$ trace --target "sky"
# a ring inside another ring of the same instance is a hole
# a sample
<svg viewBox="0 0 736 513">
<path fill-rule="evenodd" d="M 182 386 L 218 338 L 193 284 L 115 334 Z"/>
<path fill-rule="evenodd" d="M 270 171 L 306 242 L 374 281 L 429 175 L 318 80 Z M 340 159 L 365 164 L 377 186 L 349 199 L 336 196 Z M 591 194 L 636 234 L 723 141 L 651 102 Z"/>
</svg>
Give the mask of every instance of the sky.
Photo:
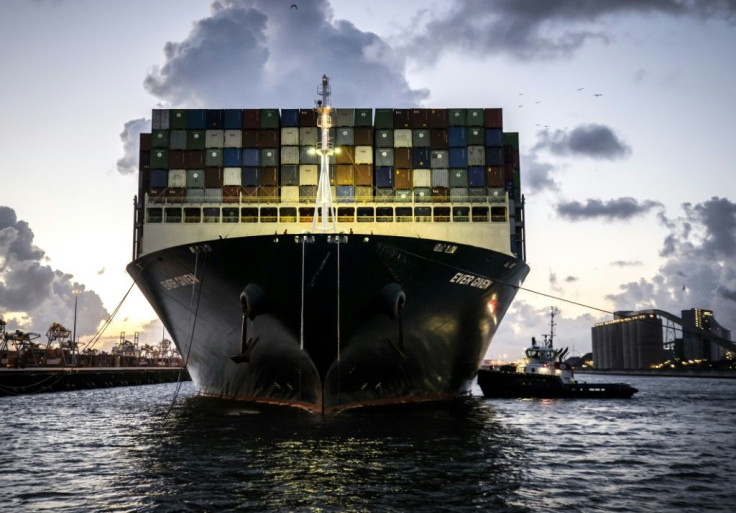
<svg viewBox="0 0 736 513">
<path fill-rule="evenodd" d="M 0 313 L 11 328 L 44 334 L 53 321 L 72 329 L 77 301 L 77 332 L 82 342 L 89 341 L 112 313 L 116 314 L 95 347 L 103 349 L 138 332 L 141 343 L 158 343 L 163 327 L 124 269 L 132 255 L 133 198 L 137 191 L 136 161 L 138 133 L 149 130 L 152 108 L 300 108 L 312 106 L 321 74 L 330 75 L 335 107 L 502 107 L 505 131 L 519 132 L 522 188 L 526 200 L 527 258 L 531 271 L 494 340 L 487 356 L 516 359 L 532 337 L 547 333 L 549 307 L 559 308 L 555 343 L 578 355 L 591 350 L 591 326 L 612 318 L 612 311 L 656 308 L 676 313 L 693 307 L 711 309 L 720 325 L 736 331 L 736 64 L 736 3 L 732 0 L 647 0 L 608 2 L 569 0 L 365 0 L 6 0 L 0 3 L 0 178 Z"/>
</svg>

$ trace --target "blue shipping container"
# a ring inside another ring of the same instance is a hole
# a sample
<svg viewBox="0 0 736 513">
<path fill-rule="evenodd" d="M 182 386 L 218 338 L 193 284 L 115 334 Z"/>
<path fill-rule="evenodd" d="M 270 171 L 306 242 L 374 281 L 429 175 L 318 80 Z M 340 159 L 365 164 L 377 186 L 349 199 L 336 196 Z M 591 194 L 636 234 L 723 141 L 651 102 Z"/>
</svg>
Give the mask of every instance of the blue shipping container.
<svg viewBox="0 0 736 513">
<path fill-rule="evenodd" d="M 187 129 L 195 129 L 202 130 L 206 129 L 206 111 L 203 109 L 193 109 L 187 111 Z"/>
<path fill-rule="evenodd" d="M 241 174 L 241 182 L 243 186 L 255 186 L 259 185 L 260 181 L 260 171 L 258 167 L 243 167 Z"/>
<path fill-rule="evenodd" d="M 467 131 L 466 127 L 456 126 L 451 126 L 448 130 L 448 138 L 450 147 L 462 147 L 467 146 Z"/>
<path fill-rule="evenodd" d="M 376 187 L 381 188 L 393 188 L 394 184 L 394 167 L 388 166 L 380 166 L 375 169 L 375 183 Z"/>
<path fill-rule="evenodd" d="M 223 150 L 223 163 L 225 167 L 238 167 L 242 165 L 242 152 L 241 148 L 227 148 Z"/>
<path fill-rule="evenodd" d="M 224 119 L 224 110 L 220 109 L 211 109 L 206 111 L 206 129 L 223 129 Z"/>
<path fill-rule="evenodd" d="M 412 164 L 413 168 L 418 169 L 429 169 L 431 164 L 430 155 L 430 148 L 412 148 Z"/>
<path fill-rule="evenodd" d="M 336 186 L 336 193 L 338 202 L 351 202 L 354 200 L 355 192 L 355 186 Z"/>
<path fill-rule="evenodd" d="M 281 109 L 281 127 L 299 127 L 299 109 Z"/>
<path fill-rule="evenodd" d="M 260 149 L 256 148 L 246 148 L 242 150 L 242 166 L 260 166 Z"/>
<path fill-rule="evenodd" d="M 155 188 L 164 188 L 168 186 L 168 170 L 164 169 L 152 169 L 150 173 L 150 187 Z"/>
<path fill-rule="evenodd" d="M 242 110 L 238 109 L 226 109 L 224 112 L 224 129 L 229 130 L 239 130 L 243 128 L 242 124 Z"/>
<path fill-rule="evenodd" d="M 504 164 L 504 156 L 502 147 L 486 147 L 485 156 L 487 166 L 500 166 Z"/>
<path fill-rule="evenodd" d="M 481 166 L 472 166 L 468 168 L 468 183 L 470 187 L 485 187 L 486 183 L 485 176 L 485 167 Z"/>
<path fill-rule="evenodd" d="M 467 167 L 467 148 L 463 147 L 451 147 L 449 151 L 449 156 L 450 168 L 460 168 Z"/>
<path fill-rule="evenodd" d="M 485 136 L 485 145 L 491 147 L 499 147 L 503 145 L 503 134 L 501 129 L 494 129 L 490 128 L 486 129 Z"/>
</svg>

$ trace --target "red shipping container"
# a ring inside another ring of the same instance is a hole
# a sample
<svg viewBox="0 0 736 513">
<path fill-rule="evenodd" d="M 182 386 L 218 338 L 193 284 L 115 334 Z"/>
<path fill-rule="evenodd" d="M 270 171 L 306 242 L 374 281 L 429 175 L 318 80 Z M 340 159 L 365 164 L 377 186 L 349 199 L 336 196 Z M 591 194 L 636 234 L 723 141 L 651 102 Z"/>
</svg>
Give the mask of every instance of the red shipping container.
<svg viewBox="0 0 736 513">
<path fill-rule="evenodd" d="M 243 109 L 243 129 L 256 129 L 260 128 L 260 109 Z"/>
<path fill-rule="evenodd" d="M 513 182 L 514 178 L 514 168 L 513 164 L 509 163 L 505 163 L 504 166 L 504 180 L 508 182 L 509 181 Z"/>
<path fill-rule="evenodd" d="M 181 150 L 173 150 L 169 152 L 169 169 L 185 168 L 185 151 Z"/>
<path fill-rule="evenodd" d="M 410 112 L 410 122 L 411 128 L 429 128 L 429 109 L 412 109 Z"/>
<path fill-rule="evenodd" d="M 411 152 L 412 148 L 394 148 L 394 166 L 397 168 L 412 168 L 412 154 Z"/>
<path fill-rule="evenodd" d="M 484 126 L 487 128 L 502 128 L 502 108 L 486 108 L 484 111 Z"/>
<path fill-rule="evenodd" d="M 445 187 L 433 187 L 432 190 L 432 197 L 433 201 L 438 202 L 445 202 L 449 201 L 449 188 Z"/>
<path fill-rule="evenodd" d="M 242 202 L 254 202 L 258 201 L 258 192 L 259 186 L 243 186 L 242 189 Z"/>
<path fill-rule="evenodd" d="M 448 122 L 447 109 L 431 109 L 429 112 L 429 128 L 447 128 Z"/>
<path fill-rule="evenodd" d="M 165 195 L 167 202 L 172 203 L 182 203 L 184 200 L 186 192 L 186 188 L 174 187 L 170 187 L 165 190 Z"/>
<path fill-rule="evenodd" d="M 150 150 L 141 150 L 139 153 L 139 170 L 141 171 L 150 169 Z"/>
<path fill-rule="evenodd" d="M 354 165 L 350 164 L 338 164 L 336 167 L 336 185 L 340 186 L 345 185 L 354 185 L 354 181 L 355 169 Z"/>
<path fill-rule="evenodd" d="M 189 150 L 184 152 L 184 168 L 189 169 L 196 169 L 204 167 L 204 150 Z"/>
<path fill-rule="evenodd" d="M 355 170 L 354 181 L 356 186 L 373 186 L 373 165 L 369 164 L 358 164 Z"/>
<path fill-rule="evenodd" d="M 243 130 L 242 137 L 242 146 L 245 148 L 258 148 L 259 141 L 258 135 L 260 130 L 251 129 Z"/>
<path fill-rule="evenodd" d="M 400 190 L 407 190 L 413 188 L 413 182 L 412 169 L 400 169 L 395 169 L 394 184 L 395 189 Z"/>
<path fill-rule="evenodd" d="M 240 196 L 241 186 L 235 185 L 228 185 L 223 187 L 223 192 L 222 199 L 223 203 L 238 203 L 240 200 Z"/>
<path fill-rule="evenodd" d="M 430 149 L 449 149 L 449 144 L 448 131 L 444 128 L 435 128 L 430 130 Z"/>
<path fill-rule="evenodd" d="M 139 145 L 139 149 L 142 150 L 150 150 L 151 148 L 151 138 L 152 134 L 148 133 L 142 133 L 140 134 Z"/>
<path fill-rule="evenodd" d="M 279 178 L 278 167 L 269 166 L 260 168 L 260 177 L 259 184 L 262 186 L 279 186 Z"/>
<path fill-rule="evenodd" d="M 393 129 L 402 128 L 411 128 L 410 110 L 395 109 L 393 113 Z"/>
<path fill-rule="evenodd" d="M 299 109 L 299 127 L 317 127 L 317 113 L 315 109 Z"/>
<path fill-rule="evenodd" d="M 486 169 L 486 187 L 504 187 L 505 177 L 504 168 L 499 166 L 487 166 Z"/>
<path fill-rule="evenodd" d="M 217 188 L 222 187 L 223 183 L 223 172 L 222 168 L 218 167 L 209 167 L 205 169 L 205 188 Z"/>
<path fill-rule="evenodd" d="M 505 145 L 504 148 L 504 163 L 511 164 L 515 168 L 519 168 L 520 166 L 519 152 L 518 149 L 510 145 Z"/>
<path fill-rule="evenodd" d="M 258 132 L 258 148 L 277 148 L 280 144 L 280 129 L 263 129 Z"/>
<path fill-rule="evenodd" d="M 353 146 L 340 146 L 340 152 L 336 154 L 336 164 L 355 164 L 355 150 Z"/>
<path fill-rule="evenodd" d="M 373 146 L 373 129 L 369 127 L 355 127 L 354 130 L 354 144 L 357 146 Z"/>
<path fill-rule="evenodd" d="M 278 186 L 259 186 L 259 194 L 260 200 L 270 203 L 272 202 L 277 203 L 279 200 L 279 190 Z"/>
</svg>

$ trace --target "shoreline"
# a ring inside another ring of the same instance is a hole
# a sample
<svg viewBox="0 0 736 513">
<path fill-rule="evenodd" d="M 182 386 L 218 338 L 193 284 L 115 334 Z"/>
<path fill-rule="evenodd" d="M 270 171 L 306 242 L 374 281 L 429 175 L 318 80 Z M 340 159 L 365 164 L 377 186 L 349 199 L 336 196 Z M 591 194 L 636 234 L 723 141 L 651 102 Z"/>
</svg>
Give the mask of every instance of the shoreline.
<svg viewBox="0 0 736 513">
<path fill-rule="evenodd" d="M 574 368 L 575 374 L 615 375 L 630 376 L 678 377 L 709 378 L 715 378 L 736 379 L 736 371 L 732 370 L 719 370 L 715 369 L 711 370 L 695 369 L 588 369 Z"/>
</svg>

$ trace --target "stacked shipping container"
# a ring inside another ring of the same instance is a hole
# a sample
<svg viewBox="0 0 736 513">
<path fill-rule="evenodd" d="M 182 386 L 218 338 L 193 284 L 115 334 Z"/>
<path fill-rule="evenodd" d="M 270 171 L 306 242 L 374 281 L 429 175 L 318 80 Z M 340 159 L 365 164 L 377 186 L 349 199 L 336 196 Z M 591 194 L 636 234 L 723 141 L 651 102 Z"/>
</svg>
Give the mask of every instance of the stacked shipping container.
<svg viewBox="0 0 736 513">
<path fill-rule="evenodd" d="M 368 201 L 463 202 L 485 202 L 487 197 L 502 196 L 508 190 L 510 198 L 520 201 L 518 134 L 503 133 L 501 109 L 375 109 L 375 123 L 372 109 L 335 109 L 332 114 L 331 138 L 339 151 L 331 157 L 330 176 L 334 196 L 338 202 Z M 315 109 L 182 109 L 153 111 L 152 134 L 141 134 L 141 189 L 151 200 L 165 199 L 169 202 L 212 203 L 313 201 L 319 174 L 319 158 L 313 151 L 321 139 Z"/>
</svg>

